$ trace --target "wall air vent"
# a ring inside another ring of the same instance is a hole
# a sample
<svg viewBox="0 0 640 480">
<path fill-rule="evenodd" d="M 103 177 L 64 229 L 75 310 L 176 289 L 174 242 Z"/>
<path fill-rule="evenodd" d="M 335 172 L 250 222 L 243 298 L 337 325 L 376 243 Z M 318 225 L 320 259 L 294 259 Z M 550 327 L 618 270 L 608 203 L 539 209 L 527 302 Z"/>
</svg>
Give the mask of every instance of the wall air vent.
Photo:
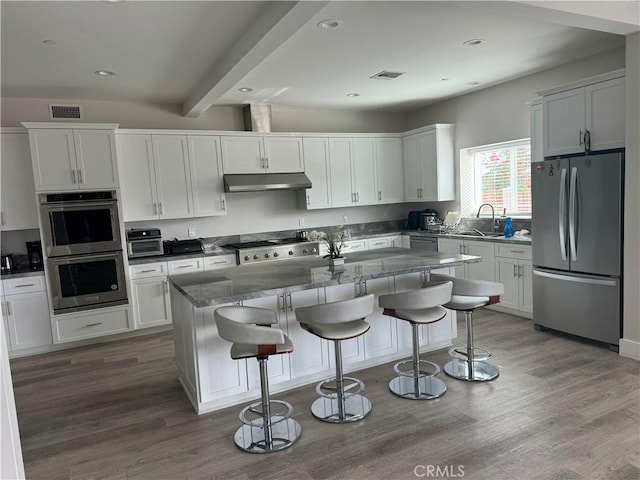
<svg viewBox="0 0 640 480">
<path fill-rule="evenodd" d="M 371 79 L 375 79 L 390 80 L 395 79 L 404 74 L 406 72 L 396 72 L 386 71 L 382 71 L 370 77 Z"/>
<path fill-rule="evenodd" d="M 58 119 L 71 120 L 82 120 L 82 105 L 73 105 L 49 104 L 50 111 L 50 115 L 52 120 Z"/>
</svg>

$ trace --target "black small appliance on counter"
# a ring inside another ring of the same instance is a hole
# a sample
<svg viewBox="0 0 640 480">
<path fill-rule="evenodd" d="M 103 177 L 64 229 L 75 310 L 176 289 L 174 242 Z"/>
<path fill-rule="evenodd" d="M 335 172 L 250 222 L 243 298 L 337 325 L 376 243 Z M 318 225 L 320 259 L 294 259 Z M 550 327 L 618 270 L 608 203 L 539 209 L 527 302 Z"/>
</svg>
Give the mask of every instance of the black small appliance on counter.
<svg viewBox="0 0 640 480">
<path fill-rule="evenodd" d="M 41 241 L 28 241 L 30 242 L 25 242 L 27 250 L 27 254 L 29 265 L 29 269 L 35 271 L 44 270 L 42 247 Z"/>
<path fill-rule="evenodd" d="M 438 211 L 431 209 L 426 209 L 423 211 L 410 211 L 408 215 L 407 228 L 413 230 L 427 230 L 430 225 L 434 225 L 441 222 L 438 217 Z"/>
<path fill-rule="evenodd" d="M 204 252 L 204 246 L 201 239 L 196 239 L 177 240 L 177 239 L 163 242 L 164 248 L 164 253 L 167 255 L 174 255 L 194 253 L 199 253 Z"/>
</svg>

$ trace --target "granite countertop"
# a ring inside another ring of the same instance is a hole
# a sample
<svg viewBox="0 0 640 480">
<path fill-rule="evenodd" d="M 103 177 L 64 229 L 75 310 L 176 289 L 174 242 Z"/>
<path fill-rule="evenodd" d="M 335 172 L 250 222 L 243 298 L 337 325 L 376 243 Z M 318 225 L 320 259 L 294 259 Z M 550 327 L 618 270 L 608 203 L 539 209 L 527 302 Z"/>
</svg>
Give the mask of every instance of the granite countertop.
<svg viewBox="0 0 640 480">
<path fill-rule="evenodd" d="M 235 251 L 230 249 L 224 249 L 220 248 L 220 249 L 209 251 L 184 254 L 165 255 L 167 254 L 146 257 L 134 258 L 129 258 L 128 261 L 129 265 L 139 265 L 160 262 L 179 260 L 186 260 L 194 258 L 199 258 L 215 256 L 231 255 L 235 255 Z"/>
<path fill-rule="evenodd" d="M 169 280 L 196 308 L 204 307 L 282 293 L 350 283 L 361 280 L 385 277 L 481 261 L 481 257 L 399 248 L 389 248 L 350 254 L 346 260 L 343 270 L 330 271 L 326 260 L 319 257 L 294 259 L 233 267 L 212 271 L 170 276 Z"/>
<path fill-rule="evenodd" d="M 515 235 L 511 238 L 507 238 L 503 235 L 497 236 L 486 236 L 464 235 L 453 232 L 454 233 L 440 233 L 421 230 L 412 230 L 403 232 L 410 236 L 418 237 L 423 236 L 443 238 L 466 239 L 501 243 L 505 243 L 525 245 L 531 245 L 531 235 Z"/>
<path fill-rule="evenodd" d="M 23 269 L 18 269 L 14 271 L 6 273 L 1 273 L 0 279 L 5 280 L 10 279 L 23 278 L 37 276 L 44 276 L 44 270 L 30 270 L 25 268 Z"/>
</svg>

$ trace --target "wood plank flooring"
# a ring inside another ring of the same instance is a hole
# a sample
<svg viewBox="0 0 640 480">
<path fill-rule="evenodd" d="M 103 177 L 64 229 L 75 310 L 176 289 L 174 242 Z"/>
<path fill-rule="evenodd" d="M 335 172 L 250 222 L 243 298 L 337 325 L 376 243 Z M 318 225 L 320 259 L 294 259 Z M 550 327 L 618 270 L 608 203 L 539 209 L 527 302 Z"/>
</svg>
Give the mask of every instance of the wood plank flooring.
<svg viewBox="0 0 640 480">
<path fill-rule="evenodd" d="M 438 400 L 423 402 L 398 399 L 386 387 L 392 376 L 391 363 L 361 371 L 356 375 L 363 380 L 374 411 L 363 421 L 348 425 L 326 424 L 313 419 L 308 408 L 316 395 L 312 385 L 276 395 L 291 402 L 304 431 L 301 438 L 291 449 L 266 456 L 243 453 L 234 446 L 232 436 L 238 425 L 238 406 L 201 416 L 195 415 L 177 379 L 172 336 L 170 332 L 14 360 L 11 364 L 27 479 L 226 479 L 230 480 L 271 479 L 372 479 L 460 478 L 471 479 L 640 479 L 640 363 L 621 357 L 603 347 L 552 333 L 534 331 L 530 320 L 486 310 L 477 312 L 475 326 L 476 344 L 491 347 L 502 375 L 491 383 L 471 384 L 440 376 L 448 384 L 448 392 Z M 422 355 L 442 365 L 448 360 L 446 349 Z M 459 332 L 464 332 L 463 320 L 459 317 Z"/>
</svg>

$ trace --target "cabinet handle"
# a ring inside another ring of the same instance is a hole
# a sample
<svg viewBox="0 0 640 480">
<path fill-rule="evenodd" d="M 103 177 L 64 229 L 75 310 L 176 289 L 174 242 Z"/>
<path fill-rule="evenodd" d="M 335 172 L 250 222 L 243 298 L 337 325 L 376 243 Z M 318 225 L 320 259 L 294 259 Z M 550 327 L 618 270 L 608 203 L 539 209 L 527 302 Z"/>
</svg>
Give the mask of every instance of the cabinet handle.
<svg viewBox="0 0 640 480">
<path fill-rule="evenodd" d="M 515 263 L 513 266 L 513 276 L 514 278 L 518 276 L 518 267 Z"/>
<path fill-rule="evenodd" d="M 16 285 L 15 288 L 17 288 L 32 287 L 36 285 L 34 284 L 22 284 L 20 285 Z"/>
<path fill-rule="evenodd" d="M 229 263 L 225 260 L 219 260 L 215 261 L 212 261 L 211 264 L 224 264 Z"/>
<path fill-rule="evenodd" d="M 159 202 L 158 204 L 159 210 L 159 214 L 162 215 L 164 214 L 163 210 L 163 206 L 162 202 Z"/>
<path fill-rule="evenodd" d="M 588 152 L 591 150 L 591 139 L 590 135 L 591 135 L 589 130 L 585 130 L 584 137 L 585 150 Z"/>
<path fill-rule="evenodd" d="M 153 202 L 153 214 L 156 215 L 158 214 L 157 202 Z"/>
<path fill-rule="evenodd" d="M 4 212 L 2 211 L 0 211 L 0 225 L 4 225 L 5 224 L 4 217 Z"/>
<path fill-rule="evenodd" d="M 382 199 L 382 195 L 380 189 L 378 192 L 378 200 L 381 201 Z"/>
<path fill-rule="evenodd" d="M 11 316 L 12 314 L 11 302 L 9 301 L 4 302 L 6 303 L 7 316 Z"/>
<path fill-rule="evenodd" d="M 361 295 L 367 295 L 367 282 L 366 280 L 362 280 L 360 284 L 364 291 L 361 290 Z"/>
<path fill-rule="evenodd" d="M 583 133 L 581 129 L 579 131 L 579 145 L 583 145 Z"/>
<path fill-rule="evenodd" d="M 102 324 L 102 322 L 94 322 L 96 323 L 91 323 L 84 325 L 87 327 L 89 327 L 98 326 Z"/>
<path fill-rule="evenodd" d="M 139 273 L 151 273 L 155 271 L 154 269 L 147 269 L 149 270 L 144 270 Z"/>
<path fill-rule="evenodd" d="M 308 195 L 306 195 L 307 205 L 308 207 L 310 204 L 310 196 Z"/>
<path fill-rule="evenodd" d="M 525 252 L 522 250 L 511 250 L 511 253 L 523 254 Z"/>
<path fill-rule="evenodd" d="M 178 269 L 191 268 L 195 266 L 193 265 L 179 265 L 181 266 L 177 266 L 174 268 Z"/>
<path fill-rule="evenodd" d="M 222 206 L 222 211 L 226 211 L 226 203 L 224 198 L 221 202 Z"/>
<path fill-rule="evenodd" d="M 265 160 L 266 168 L 269 169 L 269 158 L 267 157 L 265 157 Z"/>
<path fill-rule="evenodd" d="M 293 311 L 292 300 L 291 293 L 287 293 L 286 295 L 287 295 L 289 305 L 288 307 L 289 311 Z"/>
<path fill-rule="evenodd" d="M 80 169 L 78 169 L 77 172 L 78 178 L 78 182 L 79 184 L 83 184 L 82 170 Z"/>
<path fill-rule="evenodd" d="M 76 178 L 76 170 L 74 169 L 71 170 L 72 184 L 76 184 L 77 183 Z"/>
<path fill-rule="evenodd" d="M 165 281 L 164 284 L 164 289 L 165 293 L 169 293 L 169 290 L 168 281 Z"/>
<path fill-rule="evenodd" d="M 283 294 L 279 295 L 278 296 L 278 310 L 285 312 L 285 295 Z M 282 303 L 279 302 L 283 301 L 282 302 Z"/>
<path fill-rule="evenodd" d="M 360 203 L 359 202 L 359 192 L 356 192 L 356 202 Z"/>
<path fill-rule="evenodd" d="M 518 265 L 518 277 L 523 277 L 524 275 L 523 271 L 524 272 L 523 268 L 525 268 L 521 265 Z M 521 270 L 522 267 L 522 272 Z"/>
</svg>

